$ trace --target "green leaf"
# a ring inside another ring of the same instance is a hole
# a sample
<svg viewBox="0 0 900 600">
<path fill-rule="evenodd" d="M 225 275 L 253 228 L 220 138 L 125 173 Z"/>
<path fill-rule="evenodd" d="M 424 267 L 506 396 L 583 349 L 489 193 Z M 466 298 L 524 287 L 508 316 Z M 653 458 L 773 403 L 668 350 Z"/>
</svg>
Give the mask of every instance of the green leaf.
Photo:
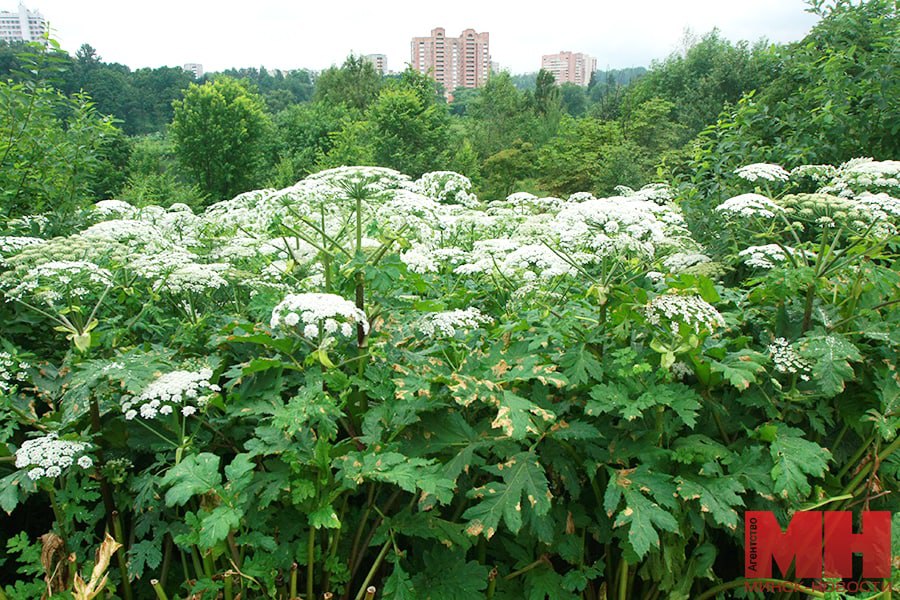
<svg viewBox="0 0 900 600">
<path fill-rule="evenodd" d="M 190 455 L 181 462 L 170 469 L 163 478 L 161 482 L 161 486 L 171 486 L 165 495 L 166 506 L 184 506 L 191 497 L 200 494 L 204 494 L 217 488 L 221 482 L 221 477 L 218 470 L 220 458 L 210 453 L 202 453 L 197 455 Z"/>
<path fill-rule="evenodd" d="M 225 467 L 225 475 L 228 482 L 228 488 L 239 491 L 247 485 L 252 477 L 252 473 L 256 466 L 249 454 L 243 453 L 235 456 L 231 463 Z"/>
<path fill-rule="evenodd" d="M 309 513 L 308 518 L 309 525 L 317 529 L 325 528 L 332 529 L 340 529 L 341 523 L 337 514 L 332 505 L 327 504 Z"/>
<path fill-rule="evenodd" d="M 625 506 L 618 514 L 613 524 L 613 528 L 628 526 L 627 540 L 638 558 L 643 558 L 652 548 L 660 545 L 658 530 L 673 532 L 678 531 L 678 521 L 659 504 L 674 510 L 675 506 L 673 501 L 674 489 L 667 476 L 653 473 L 643 467 L 617 471 L 609 469 L 610 479 L 604 498 L 604 508 L 611 517 L 624 497 Z M 651 494 L 656 502 L 644 495 Z"/>
<path fill-rule="evenodd" d="M 761 353 L 745 349 L 727 355 L 722 361 L 711 360 L 711 371 L 720 373 L 738 390 L 746 390 L 752 384 L 757 382 L 756 375 L 764 371 L 766 359 Z"/>
<path fill-rule="evenodd" d="M 730 462 L 733 454 L 728 448 L 706 436 L 697 434 L 677 438 L 673 445 L 674 454 L 673 456 L 676 461 L 686 464 L 702 464 L 713 461 Z"/>
<path fill-rule="evenodd" d="M 412 493 L 419 489 L 429 495 L 434 496 L 439 502 L 447 504 L 453 497 L 454 482 L 441 475 L 441 467 L 433 459 L 409 458 L 397 452 L 352 452 L 337 459 L 339 476 L 354 487 L 366 480 L 380 481 L 395 484 L 402 489 Z"/>
<path fill-rule="evenodd" d="M 563 368 L 563 372 L 572 384 L 578 385 L 601 380 L 603 376 L 603 369 L 601 364 L 585 344 L 577 344 L 570 347 L 560 359 L 559 364 Z"/>
<path fill-rule="evenodd" d="M 471 535 L 484 534 L 488 540 L 493 536 L 502 520 L 513 534 L 521 530 L 523 506 L 528 507 L 537 515 L 545 515 L 550 511 L 552 494 L 544 471 L 533 451 L 518 453 L 505 462 L 484 469 L 502 477 L 503 483 L 495 481 L 468 491 L 468 497 L 480 500 L 478 504 L 471 507 L 463 514 L 463 518 L 468 519 L 467 532 Z"/>
<path fill-rule="evenodd" d="M 552 422 L 556 417 L 551 411 L 541 408 L 530 401 L 504 389 L 498 408 L 497 416 L 491 424 L 492 428 L 501 429 L 505 435 L 513 439 L 522 440 L 529 434 L 538 435 L 543 428 L 541 422 Z"/>
<path fill-rule="evenodd" d="M 239 509 L 226 505 L 220 505 L 215 508 L 206 516 L 202 520 L 202 524 L 199 533 L 199 543 L 202 548 L 211 548 L 221 541 L 225 540 L 230 532 L 239 528 L 243 512 Z"/>
<path fill-rule="evenodd" d="M 147 540 L 143 540 L 132 545 L 127 553 L 128 557 L 128 570 L 129 574 L 137 578 L 141 577 L 146 569 L 156 569 L 160 564 L 162 560 L 162 555 L 160 544 L 155 541 Z"/>
<path fill-rule="evenodd" d="M 799 354 L 805 359 L 812 362 L 812 379 L 823 393 L 830 397 L 838 394 L 844 390 L 845 381 L 854 379 L 854 369 L 849 363 L 861 361 L 862 357 L 857 348 L 843 336 L 836 334 L 803 338 L 799 346 Z"/>
<path fill-rule="evenodd" d="M 32 480 L 28 478 L 25 471 L 17 471 L 0 479 L 0 508 L 8 514 L 11 514 L 18 504 L 20 500 L 25 498 L 29 492 L 35 491 L 36 486 Z"/>
<path fill-rule="evenodd" d="M 384 598 L 392 600 L 419 600 L 409 575 L 403 569 L 398 561 L 395 565 L 391 575 L 385 580 L 383 594 Z"/>
<path fill-rule="evenodd" d="M 566 590 L 563 586 L 564 582 L 564 578 L 559 574 L 549 564 L 545 567 L 541 567 L 531 570 L 526 575 L 525 580 L 526 600 L 579 600 L 580 595 L 576 595 Z"/>
<path fill-rule="evenodd" d="M 817 444 L 803 438 L 804 431 L 794 428 L 779 426 L 777 435 L 770 445 L 770 453 L 774 466 L 771 472 L 776 492 L 786 499 L 799 500 L 807 497 L 811 490 L 807 476 L 821 477 L 827 468 L 827 464 L 831 457 L 830 452 Z"/>
<path fill-rule="evenodd" d="M 483 597 L 481 593 L 487 586 L 489 569 L 473 561 L 467 562 L 463 553 L 438 547 L 432 552 L 424 552 L 425 569 L 413 578 L 417 600 L 471 600 Z"/>
<path fill-rule="evenodd" d="M 732 530 L 736 530 L 738 523 L 738 514 L 734 507 L 745 505 L 739 494 L 744 491 L 744 487 L 735 479 L 726 476 L 706 477 L 690 475 L 685 475 L 675 478 L 678 494 L 686 500 L 698 500 L 700 505 L 700 512 L 710 514 L 715 522 Z"/>
<path fill-rule="evenodd" d="M 617 412 L 630 421 L 640 415 L 640 409 L 634 410 L 629 408 L 631 404 L 627 387 L 619 383 L 601 383 L 592 387 L 590 394 L 591 400 L 585 404 L 585 415 L 596 416 L 613 412 Z"/>
</svg>

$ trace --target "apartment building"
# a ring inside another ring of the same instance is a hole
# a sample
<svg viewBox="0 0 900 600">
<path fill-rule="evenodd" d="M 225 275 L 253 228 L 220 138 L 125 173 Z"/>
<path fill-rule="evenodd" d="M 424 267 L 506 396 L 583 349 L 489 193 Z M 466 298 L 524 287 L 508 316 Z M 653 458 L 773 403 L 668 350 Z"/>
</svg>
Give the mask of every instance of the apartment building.
<svg viewBox="0 0 900 600">
<path fill-rule="evenodd" d="M 484 84 L 490 74 L 491 62 L 488 32 L 477 32 L 473 29 L 466 29 L 457 37 L 448 37 L 444 28 L 439 27 L 432 30 L 429 37 L 414 37 L 411 42 L 411 65 L 417 71 L 430 74 L 435 80 L 442 84 L 448 96 L 458 87 L 475 88 Z"/>
<path fill-rule="evenodd" d="M 30 11 L 22 3 L 16 11 L 0 11 L 0 39 L 8 43 L 23 42 L 41 42 L 46 40 L 49 28 L 46 19 L 37 11 Z"/>
<path fill-rule="evenodd" d="M 583 53 L 576 53 L 565 51 L 542 56 L 542 69 L 549 71 L 553 74 L 558 84 L 567 83 L 573 83 L 580 86 L 587 86 L 596 67 L 597 62 L 595 58 Z"/>
</svg>

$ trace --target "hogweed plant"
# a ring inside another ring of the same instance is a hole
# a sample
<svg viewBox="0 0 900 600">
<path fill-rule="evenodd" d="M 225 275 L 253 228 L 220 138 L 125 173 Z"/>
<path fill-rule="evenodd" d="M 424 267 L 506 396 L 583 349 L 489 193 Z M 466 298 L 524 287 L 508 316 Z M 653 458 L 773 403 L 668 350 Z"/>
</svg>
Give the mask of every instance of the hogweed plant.
<svg viewBox="0 0 900 600">
<path fill-rule="evenodd" d="M 426 598 L 673 599 L 731 597 L 742 554 L 741 514 L 745 510 L 897 510 L 900 385 L 897 162 L 857 159 L 841 165 L 750 165 L 733 173 L 726 199 L 706 208 L 705 218 L 721 235 L 689 230 L 677 191 L 661 183 L 599 199 L 585 192 L 559 199 L 524 193 L 482 202 L 462 175 L 440 171 L 414 179 L 388 169 L 349 166 L 312 175 L 288 188 L 250 191 L 195 213 L 185 206 L 139 208 L 107 200 L 84 212 L 67 237 L 45 238 L 39 217 L 5 224 L 0 233 L 0 283 L 4 328 L 0 342 L 0 499 L 9 556 L 0 573 L 21 573 L 16 584 L 0 583 L 0 599 L 32 598 L 46 587 L 40 556 L 64 545 L 81 574 L 95 570 L 90 582 L 53 578 L 55 591 L 121 598 Z M 48 523 L 44 547 L 23 523 Z M 70 327 L 76 347 L 57 340 L 52 327 Z M 108 530 L 107 563 L 92 561 Z"/>
</svg>

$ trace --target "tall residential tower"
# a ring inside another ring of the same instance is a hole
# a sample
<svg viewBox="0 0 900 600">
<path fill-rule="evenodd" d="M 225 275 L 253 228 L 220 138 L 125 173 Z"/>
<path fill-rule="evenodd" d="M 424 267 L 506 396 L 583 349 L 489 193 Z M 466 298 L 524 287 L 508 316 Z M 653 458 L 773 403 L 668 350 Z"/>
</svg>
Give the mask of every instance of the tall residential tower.
<svg viewBox="0 0 900 600">
<path fill-rule="evenodd" d="M 478 33 L 473 29 L 465 29 L 459 37 L 447 37 L 445 29 L 440 27 L 432 30 L 430 37 L 414 37 L 411 42 L 411 64 L 414 69 L 422 73 L 430 73 L 435 80 L 442 84 L 447 94 L 451 94 L 456 87 L 475 88 L 483 84 L 489 75 L 491 62 L 489 44 L 489 32 Z"/>
<path fill-rule="evenodd" d="M 558 84 L 567 83 L 573 83 L 580 86 L 586 86 L 590 83 L 591 75 L 596 69 L 597 59 L 586 54 L 563 51 L 556 54 L 542 55 L 542 68 L 552 73 Z"/>
<path fill-rule="evenodd" d="M 46 21 L 39 11 L 29 11 L 23 4 L 19 4 L 18 10 L 14 12 L 6 11 L 0 11 L 0 40 L 10 43 L 19 42 L 45 42 L 49 27 Z"/>
</svg>

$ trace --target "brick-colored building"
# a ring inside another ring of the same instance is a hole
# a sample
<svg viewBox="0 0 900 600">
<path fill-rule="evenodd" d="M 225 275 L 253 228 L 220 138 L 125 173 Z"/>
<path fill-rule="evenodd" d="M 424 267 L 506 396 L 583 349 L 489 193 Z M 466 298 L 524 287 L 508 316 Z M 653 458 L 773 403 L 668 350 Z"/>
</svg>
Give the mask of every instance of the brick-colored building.
<svg viewBox="0 0 900 600">
<path fill-rule="evenodd" d="M 542 55 L 542 68 L 552 73 L 558 84 L 567 83 L 573 83 L 580 86 L 585 86 L 589 84 L 592 73 L 596 70 L 597 59 L 586 54 L 563 51 L 556 54 Z"/>
<path fill-rule="evenodd" d="M 488 32 L 477 33 L 474 29 L 465 29 L 459 37 L 447 37 L 444 27 L 432 29 L 431 36 L 425 37 L 414 37 L 411 42 L 411 64 L 414 69 L 422 73 L 430 73 L 435 80 L 442 84 L 448 96 L 458 87 L 473 88 L 481 86 L 490 74 L 491 63 Z"/>
</svg>

